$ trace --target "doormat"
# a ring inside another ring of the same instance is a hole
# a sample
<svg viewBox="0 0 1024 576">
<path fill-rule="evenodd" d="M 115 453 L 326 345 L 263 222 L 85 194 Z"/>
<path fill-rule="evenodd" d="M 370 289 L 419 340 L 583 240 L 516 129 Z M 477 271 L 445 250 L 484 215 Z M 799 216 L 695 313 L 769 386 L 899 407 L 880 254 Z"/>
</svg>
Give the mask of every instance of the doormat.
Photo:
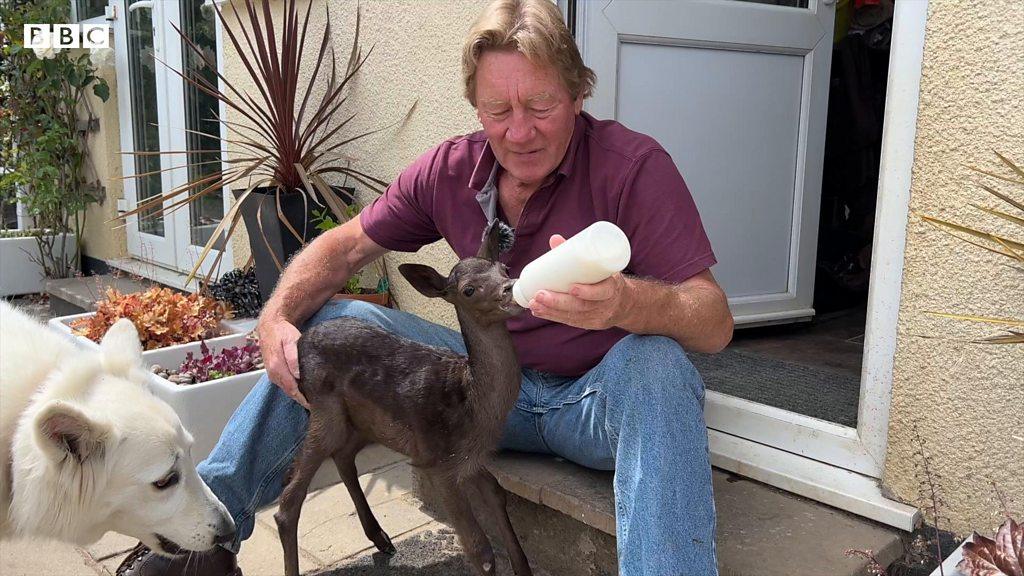
<svg viewBox="0 0 1024 576">
<path fill-rule="evenodd" d="M 689 358 L 702 376 L 706 389 L 851 427 L 856 427 L 859 399 L 860 379 L 849 374 L 822 368 L 817 368 L 735 350 L 727 350 L 715 355 L 690 353 Z"/>
</svg>

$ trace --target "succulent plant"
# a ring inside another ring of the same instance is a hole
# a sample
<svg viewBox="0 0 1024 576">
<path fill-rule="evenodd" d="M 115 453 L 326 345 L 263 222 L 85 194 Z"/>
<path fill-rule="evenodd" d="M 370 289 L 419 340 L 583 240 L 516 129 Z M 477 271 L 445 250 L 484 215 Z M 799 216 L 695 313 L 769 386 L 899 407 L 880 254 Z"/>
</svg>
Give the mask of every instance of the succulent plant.
<svg viewBox="0 0 1024 576">
<path fill-rule="evenodd" d="M 200 383 L 263 369 L 264 365 L 258 344 L 250 342 L 240 346 L 226 348 L 214 355 L 203 340 L 200 344 L 200 354 L 197 358 L 193 352 L 186 353 L 186 357 L 177 370 L 163 368 L 159 365 L 153 365 L 150 371 L 176 384 L 185 385 Z"/>
<path fill-rule="evenodd" d="M 244 269 L 235 269 L 225 274 L 217 281 L 209 284 L 207 290 L 210 295 L 216 299 L 230 304 L 236 316 L 241 317 L 257 317 L 262 309 L 263 303 L 260 295 L 255 270 L 252 266 Z"/>
</svg>

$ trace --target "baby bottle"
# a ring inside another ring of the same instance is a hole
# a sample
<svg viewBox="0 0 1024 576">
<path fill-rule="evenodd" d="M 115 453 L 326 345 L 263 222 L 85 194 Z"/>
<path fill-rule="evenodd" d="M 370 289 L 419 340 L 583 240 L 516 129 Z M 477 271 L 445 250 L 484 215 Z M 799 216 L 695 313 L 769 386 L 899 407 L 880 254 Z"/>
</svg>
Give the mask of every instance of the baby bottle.
<svg viewBox="0 0 1024 576">
<path fill-rule="evenodd" d="M 573 284 L 591 284 L 599 282 L 624 269 L 629 262 L 631 253 L 629 241 L 624 232 L 614 224 L 606 221 L 598 221 L 526 265 L 512 289 L 513 297 L 518 304 L 525 308 L 536 293 L 541 289 L 566 293 Z"/>
</svg>

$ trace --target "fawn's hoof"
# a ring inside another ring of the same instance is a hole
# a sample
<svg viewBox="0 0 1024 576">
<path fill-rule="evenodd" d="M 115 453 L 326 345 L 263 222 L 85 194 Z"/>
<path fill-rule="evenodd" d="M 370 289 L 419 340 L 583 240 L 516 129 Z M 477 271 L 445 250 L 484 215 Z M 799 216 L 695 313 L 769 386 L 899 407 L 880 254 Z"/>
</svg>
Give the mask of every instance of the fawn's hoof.
<svg viewBox="0 0 1024 576">
<path fill-rule="evenodd" d="M 382 529 L 374 539 L 373 537 L 373 542 L 379 551 L 390 556 L 395 554 L 397 551 L 390 538 Z"/>
</svg>

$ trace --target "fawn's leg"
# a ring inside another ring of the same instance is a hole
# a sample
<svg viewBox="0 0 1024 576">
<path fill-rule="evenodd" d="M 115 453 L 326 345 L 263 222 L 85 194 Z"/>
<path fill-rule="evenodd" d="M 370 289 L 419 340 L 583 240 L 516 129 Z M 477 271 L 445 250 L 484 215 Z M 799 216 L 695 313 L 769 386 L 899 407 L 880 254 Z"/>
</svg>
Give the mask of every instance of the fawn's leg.
<svg viewBox="0 0 1024 576">
<path fill-rule="evenodd" d="M 494 576 L 496 572 L 493 550 L 486 536 L 473 514 L 468 502 L 462 493 L 460 485 L 446 474 L 434 472 L 430 474 L 441 497 L 446 511 L 476 574 L 480 576 Z"/>
<path fill-rule="evenodd" d="M 389 537 L 383 530 L 371 510 L 359 482 L 355 462 L 355 455 L 366 444 L 350 442 L 344 448 L 333 454 L 333 460 L 354 504 L 365 535 L 376 546 L 379 551 L 389 555 L 395 554 L 396 550 Z"/>
<path fill-rule="evenodd" d="M 498 528 L 515 575 L 520 576 L 532 576 L 532 572 L 525 554 L 522 548 L 508 516 L 507 507 L 507 493 L 488 470 L 482 468 L 473 479 L 476 489 L 480 496 L 483 505 L 487 507 L 487 512 L 496 519 Z"/>
<path fill-rule="evenodd" d="M 301 449 L 295 460 L 291 477 L 281 496 L 278 511 L 274 516 L 277 525 L 284 554 L 286 576 L 299 576 L 297 535 L 298 523 L 303 503 L 310 483 L 321 463 L 337 448 L 331 441 L 331 435 L 323 424 L 317 413 L 311 413 L 308 432 Z"/>
</svg>

